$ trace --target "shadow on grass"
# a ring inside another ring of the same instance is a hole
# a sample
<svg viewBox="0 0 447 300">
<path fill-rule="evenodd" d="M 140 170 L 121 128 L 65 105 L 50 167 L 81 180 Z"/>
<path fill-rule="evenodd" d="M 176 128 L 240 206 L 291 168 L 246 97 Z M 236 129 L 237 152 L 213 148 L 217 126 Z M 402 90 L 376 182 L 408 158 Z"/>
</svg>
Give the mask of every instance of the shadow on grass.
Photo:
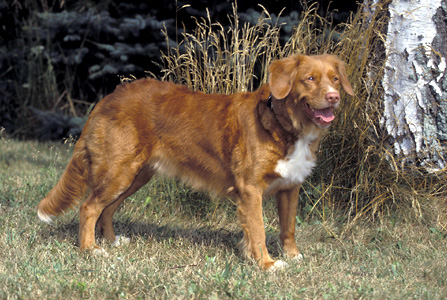
<svg viewBox="0 0 447 300">
<path fill-rule="evenodd" d="M 242 239 L 242 233 L 240 230 L 232 231 L 222 228 L 213 228 L 209 226 L 198 225 L 194 226 L 170 224 L 165 224 L 161 225 L 152 223 L 140 222 L 129 222 L 119 221 L 114 223 L 117 234 L 123 234 L 128 237 L 132 238 L 139 237 L 150 240 L 154 240 L 158 242 L 162 242 L 166 240 L 179 239 L 183 239 L 187 240 L 193 244 L 209 246 L 218 245 L 230 248 L 236 247 L 238 242 Z"/>
<path fill-rule="evenodd" d="M 199 225 L 195 226 L 168 224 L 161 225 L 152 223 L 127 221 L 117 221 L 114 224 L 116 234 L 123 235 L 134 240 L 137 238 L 142 238 L 148 240 L 152 240 L 161 243 L 165 241 L 186 240 L 194 245 L 210 247 L 223 247 L 231 250 L 235 250 L 239 256 L 243 256 L 240 250 L 239 243 L 243 237 L 242 230 L 238 229 L 234 230 L 230 230 L 223 228 L 214 228 L 210 226 Z M 40 237 L 44 240 L 51 238 L 60 241 L 64 240 L 78 246 L 78 238 L 79 224 L 76 218 L 67 223 L 61 223 L 54 226 L 48 226 L 47 230 L 41 230 Z M 267 246 L 270 253 L 273 257 L 281 256 L 280 248 L 278 245 L 278 239 L 276 234 L 267 233 Z M 96 238 L 97 242 L 104 243 L 100 234 L 96 231 Z"/>
</svg>

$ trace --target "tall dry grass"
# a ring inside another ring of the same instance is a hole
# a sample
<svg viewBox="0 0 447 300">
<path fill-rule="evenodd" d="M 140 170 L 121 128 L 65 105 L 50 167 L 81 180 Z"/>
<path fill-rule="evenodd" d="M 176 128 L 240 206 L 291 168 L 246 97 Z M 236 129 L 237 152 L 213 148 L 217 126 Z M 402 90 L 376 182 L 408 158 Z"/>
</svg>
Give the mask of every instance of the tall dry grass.
<svg viewBox="0 0 447 300">
<path fill-rule="evenodd" d="M 341 210 L 353 225 L 359 218 L 371 218 L 403 211 L 410 216 L 436 223 L 440 228 L 445 229 L 447 224 L 444 181 L 447 173 L 441 172 L 429 174 L 415 167 L 403 170 L 393 157 L 391 148 L 387 141 L 387 135 L 381 126 L 382 110 L 382 91 L 381 82 L 386 54 L 383 46 L 388 19 L 387 8 L 389 1 L 382 2 L 372 7 L 362 7 L 345 23 L 334 27 L 330 17 L 325 18 L 318 15 L 318 7 L 314 5 L 307 8 L 301 15 L 301 22 L 296 25 L 293 35 L 284 43 L 280 40 L 281 26 L 262 6 L 263 12 L 256 25 L 241 24 L 235 4 L 230 20 L 232 25 L 227 28 L 218 23 L 212 23 L 210 18 L 197 20 L 197 27 L 193 33 L 183 33 L 183 38 L 178 47 L 170 48 L 167 37 L 168 51 L 162 55 L 164 78 L 209 93 L 230 93 L 251 90 L 268 79 L 268 67 L 271 61 L 295 53 L 312 54 L 333 53 L 346 62 L 348 75 L 355 91 L 355 97 L 344 96 L 344 101 L 337 114 L 337 120 L 322 143 L 319 155 L 319 164 L 310 180 L 305 183 L 301 200 L 311 206 L 308 214 L 315 213 L 325 220 L 328 215 Z"/>
</svg>

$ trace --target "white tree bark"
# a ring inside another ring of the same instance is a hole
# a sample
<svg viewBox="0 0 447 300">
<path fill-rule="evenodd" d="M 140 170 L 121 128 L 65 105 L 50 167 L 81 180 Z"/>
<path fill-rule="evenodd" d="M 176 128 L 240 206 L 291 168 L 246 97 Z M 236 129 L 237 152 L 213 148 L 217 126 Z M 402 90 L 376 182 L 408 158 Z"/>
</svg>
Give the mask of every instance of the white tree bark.
<svg viewBox="0 0 447 300">
<path fill-rule="evenodd" d="M 386 58 L 385 71 L 382 83 L 384 91 L 384 115 L 382 121 L 382 125 L 389 135 L 389 141 L 393 148 L 395 156 L 402 166 L 416 163 L 423 166 L 429 171 L 441 170 L 446 166 L 447 158 L 447 78 L 446 74 L 447 36 L 447 0 L 392 0 L 389 6 L 389 21 L 385 45 L 386 49 Z"/>
</svg>

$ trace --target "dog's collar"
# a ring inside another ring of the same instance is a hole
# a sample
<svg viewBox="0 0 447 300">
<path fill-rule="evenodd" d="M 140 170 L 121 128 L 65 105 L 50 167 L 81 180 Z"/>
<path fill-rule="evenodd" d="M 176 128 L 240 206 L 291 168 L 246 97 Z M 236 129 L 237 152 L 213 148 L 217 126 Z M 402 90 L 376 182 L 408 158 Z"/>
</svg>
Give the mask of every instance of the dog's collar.
<svg viewBox="0 0 447 300">
<path fill-rule="evenodd" d="M 282 116 L 282 114 L 286 114 L 287 109 L 285 107 L 284 101 L 272 102 L 277 101 L 271 93 L 266 100 L 262 101 L 263 104 L 258 106 L 260 114 L 260 121 L 265 130 L 270 133 L 273 138 L 281 143 L 285 143 L 288 148 L 291 143 L 295 143 L 297 136 L 295 131 L 293 128 L 292 121 L 290 117 Z"/>
<path fill-rule="evenodd" d="M 272 95 L 269 95 L 269 97 L 267 101 L 267 105 L 270 110 L 273 111 L 273 106 Z"/>
<path fill-rule="evenodd" d="M 285 131 L 293 135 L 297 135 L 297 130 L 294 128 L 292 119 L 290 117 L 287 113 L 287 109 L 284 106 L 284 101 L 278 101 L 282 103 L 276 103 L 274 106 L 274 100 L 277 100 L 272 96 L 274 95 L 270 94 L 267 100 L 266 105 L 271 112 L 278 123 Z M 278 114 L 279 111 L 279 116 Z"/>
</svg>

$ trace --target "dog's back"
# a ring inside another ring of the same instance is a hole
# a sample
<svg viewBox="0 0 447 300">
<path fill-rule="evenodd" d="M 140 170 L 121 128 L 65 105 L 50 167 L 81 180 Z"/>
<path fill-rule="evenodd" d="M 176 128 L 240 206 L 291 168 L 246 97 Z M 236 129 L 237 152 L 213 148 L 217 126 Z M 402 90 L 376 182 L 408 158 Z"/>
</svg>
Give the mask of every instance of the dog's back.
<svg viewBox="0 0 447 300">
<path fill-rule="evenodd" d="M 241 138 L 246 140 L 247 126 L 254 127 L 258 99 L 243 93 L 232 95 L 210 95 L 192 91 L 183 86 L 151 79 L 144 79 L 120 85 L 115 92 L 99 103 L 90 117 L 89 127 L 84 130 L 88 151 L 95 162 L 95 169 L 102 162 L 115 161 L 111 155 L 123 157 L 127 155 L 132 157 L 139 156 L 158 172 L 175 177 L 179 177 L 197 189 L 204 189 L 216 194 L 225 194 L 234 184 L 234 176 L 231 172 L 240 162 L 241 156 L 248 150 L 238 149 L 240 155 L 233 153 L 236 148 L 245 147 L 245 143 L 240 143 Z M 122 149 L 119 154 L 116 148 Z"/>
</svg>

